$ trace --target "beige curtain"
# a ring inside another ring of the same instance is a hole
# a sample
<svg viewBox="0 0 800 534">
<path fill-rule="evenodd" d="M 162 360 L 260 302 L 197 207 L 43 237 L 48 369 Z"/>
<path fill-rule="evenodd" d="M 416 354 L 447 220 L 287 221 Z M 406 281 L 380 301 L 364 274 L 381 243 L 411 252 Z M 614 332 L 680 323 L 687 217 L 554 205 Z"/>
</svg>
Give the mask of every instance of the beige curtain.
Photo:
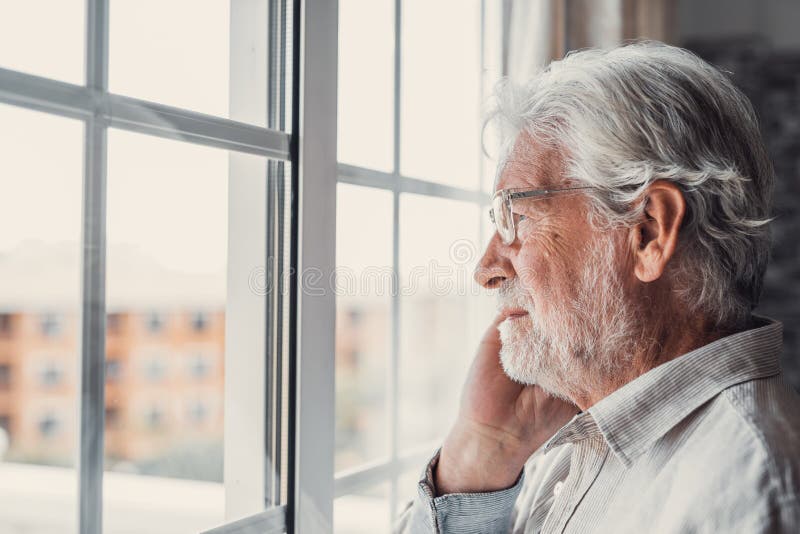
<svg viewBox="0 0 800 534">
<path fill-rule="evenodd" d="M 563 57 L 566 51 L 589 47 L 609 47 L 628 39 L 646 38 L 672 42 L 676 0 L 504 0 L 504 58 L 505 74 L 516 80 L 525 80 L 553 59 Z"/>
</svg>

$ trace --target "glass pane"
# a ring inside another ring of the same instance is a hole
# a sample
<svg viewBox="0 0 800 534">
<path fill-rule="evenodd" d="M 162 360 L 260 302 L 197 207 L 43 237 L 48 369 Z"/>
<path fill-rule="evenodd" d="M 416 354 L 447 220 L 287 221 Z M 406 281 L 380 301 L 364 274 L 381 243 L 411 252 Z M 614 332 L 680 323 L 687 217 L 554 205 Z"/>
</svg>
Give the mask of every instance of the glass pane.
<svg viewBox="0 0 800 534">
<path fill-rule="evenodd" d="M 249 2 L 178 0 L 142 0 L 130 1 L 112 0 L 110 4 L 109 67 L 109 87 L 111 92 L 253 124 L 264 127 L 267 120 L 269 31 L 267 0 Z M 290 87 L 287 87 L 284 127 L 288 129 L 291 118 L 288 112 Z M 287 57 L 284 64 L 287 80 L 291 79 L 291 58 Z M 288 25 L 291 19 L 288 11 L 280 20 Z M 287 47 L 291 42 L 291 34 L 288 27 L 285 32 Z"/>
<path fill-rule="evenodd" d="M 470 189 L 477 189 L 479 185 L 481 108 L 480 25 L 480 0 L 445 0 L 434 2 L 423 0 L 403 1 L 402 32 L 401 170 L 403 174 Z"/>
<path fill-rule="evenodd" d="M 425 462 L 433 456 L 434 448 L 425 460 L 421 461 L 418 467 L 411 468 L 398 477 L 398 483 L 395 506 L 395 513 L 399 517 L 405 509 L 415 498 L 417 494 L 419 480 L 421 479 L 423 470 L 425 467 Z"/>
<path fill-rule="evenodd" d="M 392 239 L 392 194 L 386 191 L 356 186 L 340 184 L 337 191 L 337 248 L 336 387 L 336 445 L 335 466 L 337 471 L 385 456 L 388 452 L 387 374 L 391 343 Z"/>
<path fill-rule="evenodd" d="M 493 302 L 483 294 L 472 280 L 472 274 L 479 252 L 479 206 L 467 203 L 408 194 L 400 197 L 400 276 L 401 290 L 399 398 L 399 435 L 401 451 L 441 439 L 453 422 L 464 378 L 477 346 L 478 341 L 490 318 Z"/>
<path fill-rule="evenodd" d="M 229 93 L 230 1 L 197 2 L 193 0 L 147 0 L 127 1 L 114 0 L 110 2 L 109 65 L 109 85 L 112 92 L 125 94 L 148 100 L 221 116 L 228 116 Z"/>
<path fill-rule="evenodd" d="M 21 71 L 32 74 L 57 79 L 75 84 L 84 84 L 84 50 L 86 9 L 84 0 L 40 0 L 36 1 L 0 0 L 0 67 Z"/>
<path fill-rule="evenodd" d="M 394 0 L 339 0 L 339 62 L 338 158 L 341 162 L 388 171 L 392 171 L 393 161 L 394 46 Z"/>
<path fill-rule="evenodd" d="M 334 533 L 339 534 L 381 534 L 390 532 L 389 489 L 389 483 L 384 483 L 368 490 L 338 498 L 334 502 Z"/>
<path fill-rule="evenodd" d="M 78 442 L 78 410 L 80 290 L 79 282 L 83 151 L 83 126 L 81 122 L 0 105 L 0 143 L 3 153 L 0 163 L 0 226 L 3 230 L 0 234 L 0 532 L 35 534 L 76 531 L 77 476 L 75 465 Z"/>
<path fill-rule="evenodd" d="M 223 446 L 224 353 L 228 216 L 228 184 L 229 156 L 225 151 L 111 129 L 108 137 L 108 227 L 107 306 L 108 312 L 106 434 L 106 469 L 104 499 L 104 533 L 127 533 L 132 523 L 151 532 L 195 532 L 212 527 L 224 521 Z"/>
</svg>

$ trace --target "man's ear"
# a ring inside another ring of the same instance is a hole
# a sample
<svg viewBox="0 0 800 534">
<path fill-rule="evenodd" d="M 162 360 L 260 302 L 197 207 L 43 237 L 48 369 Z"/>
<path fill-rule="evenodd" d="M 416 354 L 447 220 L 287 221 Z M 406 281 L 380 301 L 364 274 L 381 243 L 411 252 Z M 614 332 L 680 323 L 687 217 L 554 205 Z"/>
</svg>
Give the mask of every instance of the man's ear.
<svg viewBox="0 0 800 534">
<path fill-rule="evenodd" d="M 632 228 L 634 252 L 634 273 L 641 282 L 651 282 L 656 280 L 662 275 L 667 264 L 676 250 L 680 228 L 685 214 L 686 206 L 684 197 L 680 189 L 672 182 L 660 180 L 653 183 L 645 192 L 645 203 L 642 221 Z"/>
</svg>

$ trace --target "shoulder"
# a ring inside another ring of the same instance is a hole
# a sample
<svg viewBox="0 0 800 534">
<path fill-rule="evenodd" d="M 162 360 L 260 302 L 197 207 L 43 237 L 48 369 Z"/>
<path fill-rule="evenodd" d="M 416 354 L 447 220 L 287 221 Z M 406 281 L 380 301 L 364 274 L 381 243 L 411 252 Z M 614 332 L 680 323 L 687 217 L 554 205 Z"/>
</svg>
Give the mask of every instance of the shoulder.
<svg viewBox="0 0 800 534">
<path fill-rule="evenodd" d="M 778 376 L 748 381 L 727 388 L 675 429 L 683 434 L 684 454 L 679 454 L 673 466 L 680 473 L 676 480 L 686 492 L 685 499 L 704 509 L 703 516 L 720 528 L 738 532 L 745 527 L 754 532 L 770 529 L 780 533 L 787 524 L 797 528 L 800 520 L 800 397 Z"/>
<path fill-rule="evenodd" d="M 743 432 L 742 441 L 748 444 L 747 450 L 751 450 L 755 459 L 766 470 L 777 490 L 800 495 L 800 396 L 784 381 L 782 374 L 771 377 L 748 381 L 728 388 L 720 394 L 720 405 L 724 402 L 727 406 L 723 407 L 731 411 L 735 423 Z"/>
</svg>

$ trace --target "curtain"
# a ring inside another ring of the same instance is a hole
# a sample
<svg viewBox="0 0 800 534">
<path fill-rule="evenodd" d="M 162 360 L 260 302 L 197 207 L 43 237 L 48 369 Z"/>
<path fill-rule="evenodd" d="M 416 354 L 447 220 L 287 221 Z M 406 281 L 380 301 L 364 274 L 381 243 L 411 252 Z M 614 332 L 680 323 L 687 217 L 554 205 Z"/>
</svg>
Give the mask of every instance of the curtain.
<svg viewBox="0 0 800 534">
<path fill-rule="evenodd" d="M 562 58 L 567 51 L 590 47 L 609 47 L 629 39 L 647 38 L 668 42 L 672 42 L 676 0 L 503 0 L 503 27 L 504 31 L 503 62 L 504 74 L 516 81 L 523 81 L 529 78 L 553 59 Z"/>
</svg>

